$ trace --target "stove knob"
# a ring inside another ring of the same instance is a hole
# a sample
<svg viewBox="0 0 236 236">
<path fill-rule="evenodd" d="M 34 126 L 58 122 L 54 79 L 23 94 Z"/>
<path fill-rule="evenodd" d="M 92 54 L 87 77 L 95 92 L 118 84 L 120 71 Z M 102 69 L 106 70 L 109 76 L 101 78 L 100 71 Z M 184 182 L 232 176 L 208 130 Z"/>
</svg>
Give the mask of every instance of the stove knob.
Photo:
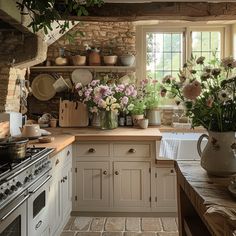
<svg viewBox="0 0 236 236">
<path fill-rule="evenodd" d="M 13 192 L 17 190 L 17 187 L 14 185 L 13 184 L 10 188 L 11 191 Z"/>
<path fill-rule="evenodd" d="M 29 182 L 29 177 L 25 177 L 24 182 L 25 183 Z"/>
<path fill-rule="evenodd" d="M 16 184 L 16 188 L 17 186 L 18 188 L 22 186 L 22 183 L 18 181 Z"/>
<path fill-rule="evenodd" d="M 0 201 L 1 201 L 7 198 L 7 195 L 4 193 L 0 193 Z"/>
<path fill-rule="evenodd" d="M 12 190 L 8 189 L 6 189 L 4 193 L 7 195 L 8 195 L 12 194 Z"/>
<path fill-rule="evenodd" d="M 28 176 L 29 180 L 32 180 L 33 179 L 33 175 L 31 174 Z"/>
<path fill-rule="evenodd" d="M 38 175 L 39 171 L 37 169 L 34 171 L 34 175 Z"/>
</svg>

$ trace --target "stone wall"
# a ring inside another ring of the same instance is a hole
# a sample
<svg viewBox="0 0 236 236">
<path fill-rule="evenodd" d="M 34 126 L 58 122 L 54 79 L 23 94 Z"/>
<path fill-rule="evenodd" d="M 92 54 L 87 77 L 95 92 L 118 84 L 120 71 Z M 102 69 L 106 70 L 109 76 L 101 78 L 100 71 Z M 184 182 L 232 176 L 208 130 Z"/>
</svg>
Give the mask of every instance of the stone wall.
<svg viewBox="0 0 236 236">
<path fill-rule="evenodd" d="M 86 44 L 91 45 L 98 47 L 101 47 L 101 53 L 104 54 L 108 53 L 110 45 L 111 44 L 114 54 L 119 55 L 130 53 L 135 55 L 135 27 L 132 23 L 128 22 L 84 22 L 75 26 L 69 33 L 73 34 L 79 30 L 84 33 L 84 38 L 78 35 L 73 43 L 68 42 L 67 35 L 62 37 L 54 43 L 48 47 L 48 55 L 47 59 L 54 62 L 55 58 L 59 56 L 59 48 L 63 47 L 67 50 L 73 52 L 77 52 L 81 53 L 86 54 L 85 47 Z M 66 96 L 62 93 L 57 93 L 55 97 L 48 101 L 44 102 L 38 100 L 33 96 L 28 97 L 28 103 L 29 117 L 36 119 L 38 115 L 42 114 L 46 112 L 53 114 L 56 117 L 58 117 L 59 107 L 59 101 L 60 97 Z M 66 73 L 59 73 L 65 78 L 70 78 L 71 72 Z M 37 73 L 31 73 L 31 82 L 37 75 Z M 98 76 L 99 73 L 93 73 L 94 75 Z M 125 75 L 122 72 L 119 76 Z"/>
<path fill-rule="evenodd" d="M 135 26 L 130 22 L 83 22 L 78 24 L 71 30 L 68 32 L 72 35 L 79 31 L 83 32 L 84 36 L 80 36 L 79 32 L 72 43 L 68 40 L 68 34 L 62 37 L 48 48 L 48 60 L 54 61 L 59 55 L 59 48 L 63 47 L 70 52 L 74 53 L 77 52 L 81 54 L 86 54 L 85 47 L 86 43 L 91 46 L 100 47 L 102 55 L 108 54 L 110 49 L 112 49 L 113 53 L 119 56 L 128 53 L 135 54 Z"/>
<path fill-rule="evenodd" d="M 9 111 L 20 111 L 20 95 L 21 95 L 19 82 L 20 81 L 16 79 L 24 80 L 25 76 L 26 68 L 37 64 L 45 60 L 46 56 L 47 48 L 42 40 L 37 35 L 30 33 L 22 33 L 15 29 L 11 29 L 7 30 L 3 29 L 4 30 L 0 30 L 0 112 Z"/>
</svg>

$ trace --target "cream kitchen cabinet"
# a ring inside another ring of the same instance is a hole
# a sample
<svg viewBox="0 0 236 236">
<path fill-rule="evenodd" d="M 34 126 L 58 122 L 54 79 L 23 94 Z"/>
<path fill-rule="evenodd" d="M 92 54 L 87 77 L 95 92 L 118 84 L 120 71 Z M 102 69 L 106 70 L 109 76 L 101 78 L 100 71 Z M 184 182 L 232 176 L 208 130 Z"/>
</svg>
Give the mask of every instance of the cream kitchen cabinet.
<svg viewBox="0 0 236 236">
<path fill-rule="evenodd" d="M 72 148 L 73 147 L 69 146 L 52 158 L 52 175 L 53 177 L 51 183 L 49 195 L 49 203 L 50 207 L 49 212 L 49 227 L 51 236 L 55 236 L 59 235 L 67 221 L 70 215 L 71 210 L 72 184 L 72 171 L 71 173 L 72 165 Z"/>
<path fill-rule="evenodd" d="M 150 142 L 133 142 L 129 141 L 123 142 L 116 141 L 110 142 L 100 142 L 79 142 L 75 144 L 73 152 L 74 158 L 73 157 L 75 167 L 74 184 L 73 211 L 131 211 L 142 211 L 146 212 L 151 211 L 151 167 L 153 159 L 154 148 L 155 146 Z"/>
<path fill-rule="evenodd" d="M 155 182 L 154 180 L 155 186 L 155 197 L 154 208 L 158 209 L 159 211 L 166 212 L 176 212 L 177 210 L 177 191 L 176 178 L 176 174 L 174 168 L 170 167 L 158 167 L 160 168 L 155 168 Z"/>
<path fill-rule="evenodd" d="M 76 201 L 78 201 L 78 210 L 83 208 L 86 209 L 86 207 L 109 207 L 109 195 L 110 177 L 110 173 L 109 162 L 87 162 L 81 161 L 76 163 L 76 172 L 77 172 L 76 176 L 77 184 Z"/>
<path fill-rule="evenodd" d="M 121 162 L 115 161 L 114 164 L 114 207 L 145 207 L 150 208 L 150 162 Z"/>
</svg>

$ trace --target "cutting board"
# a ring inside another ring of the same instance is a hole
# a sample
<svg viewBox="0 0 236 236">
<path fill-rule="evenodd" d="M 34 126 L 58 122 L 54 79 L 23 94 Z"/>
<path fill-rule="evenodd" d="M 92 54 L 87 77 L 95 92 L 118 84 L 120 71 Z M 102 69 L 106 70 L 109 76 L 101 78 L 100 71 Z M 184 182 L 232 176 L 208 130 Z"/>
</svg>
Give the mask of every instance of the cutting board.
<svg viewBox="0 0 236 236">
<path fill-rule="evenodd" d="M 62 127 L 87 127 L 89 123 L 87 105 L 79 102 L 77 102 L 66 100 L 60 100 L 59 117 L 59 126 Z"/>
</svg>

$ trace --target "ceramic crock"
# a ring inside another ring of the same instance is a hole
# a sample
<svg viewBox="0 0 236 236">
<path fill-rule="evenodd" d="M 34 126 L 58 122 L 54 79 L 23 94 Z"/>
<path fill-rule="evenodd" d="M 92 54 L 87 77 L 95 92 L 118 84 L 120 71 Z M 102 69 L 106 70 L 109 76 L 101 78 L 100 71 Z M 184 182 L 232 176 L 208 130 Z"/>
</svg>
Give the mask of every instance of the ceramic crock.
<svg viewBox="0 0 236 236">
<path fill-rule="evenodd" d="M 201 158 L 201 165 L 207 172 L 209 174 L 217 176 L 228 176 L 236 173 L 236 153 L 235 132 L 215 132 L 209 131 L 209 135 L 203 133 L 199 138 L 197 145 L 197 149 L 199 154 Z M 204 137 L 208 139 L 206 147 L 202 152 L 201 147 L 201 143 Z"/>
</svg>

